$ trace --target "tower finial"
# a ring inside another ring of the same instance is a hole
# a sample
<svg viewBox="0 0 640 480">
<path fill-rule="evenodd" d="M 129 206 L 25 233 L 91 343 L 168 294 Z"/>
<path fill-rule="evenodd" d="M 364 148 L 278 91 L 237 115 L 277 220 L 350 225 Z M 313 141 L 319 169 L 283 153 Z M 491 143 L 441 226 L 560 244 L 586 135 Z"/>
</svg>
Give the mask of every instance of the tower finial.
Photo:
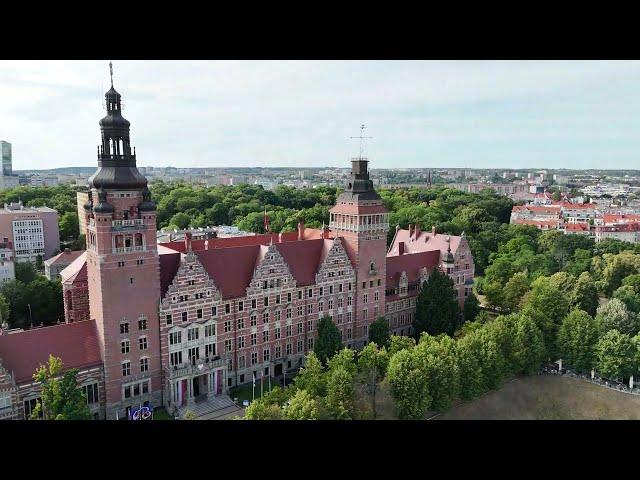
<svg viewBox="0 0 640 480">
<path fill-rule="evenodd" d="M 363 140 L 366 139 L 370 139 L 374 137 L 368 137 L 364 136 L 364 129 L 366 128 L 365 124 L 362 124 L 360 128 L 361 128 L 361 135 L 358 137 L 349 137 L 352 139 L 359 138 L 360 140 L 360 145 L 359 158 L 362 159 L 363 151 Z"/>
<path fill-rule="evenodd" d="M 113 87 L 113 70 L 112 61 L 110 61 L 109 66 L 110 70 L 111 84 L 112 89 Z"/>
</svg>

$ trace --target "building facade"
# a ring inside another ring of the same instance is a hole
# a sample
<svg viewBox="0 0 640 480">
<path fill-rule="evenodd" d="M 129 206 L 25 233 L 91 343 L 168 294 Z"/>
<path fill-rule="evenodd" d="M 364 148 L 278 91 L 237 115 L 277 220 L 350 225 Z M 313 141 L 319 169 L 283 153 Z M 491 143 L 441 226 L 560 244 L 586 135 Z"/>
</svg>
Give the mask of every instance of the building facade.
<svg viewBox="0 0 640 480">
<path fill-rule="evenodd" d="M 58 214 L 56 210 L 46 207 L 25 207 L 21 202 L 4 204 L 4 208 L 0 209 L 0 238 L 13 244 L 16 261 L 30 261 L 35 263 L 37 257 L 41 256 L 43 260 L 47 260 L 56 254 L 60 247 L 58 221 Z"/>
</svg>

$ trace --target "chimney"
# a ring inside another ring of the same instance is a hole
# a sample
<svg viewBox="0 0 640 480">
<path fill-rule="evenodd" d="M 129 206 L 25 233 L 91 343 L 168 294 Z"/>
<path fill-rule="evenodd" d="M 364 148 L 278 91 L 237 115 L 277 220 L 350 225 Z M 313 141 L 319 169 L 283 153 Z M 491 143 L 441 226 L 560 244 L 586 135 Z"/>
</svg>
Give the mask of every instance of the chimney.
<svg viewBox="0 0 640 480">
<path fill-rule="evenodd" d="M 405 242 L 399 242 L 398 247 L 398 253 L 399 255 L 403 255 L 405 252 Z"/>
<path fill-rule="evenodd" d="M 303 240 L 305 227 L 304 226 L 304 221 L 302 220 L 301 219 L 298 223 L 298 240 Z"/>
<path fill-rule="evenodd" d="M 411 238 L 413 234 L 413 225 L 411 224 L 409 224 L 409 237 Z"/>
<path fill-rule="evenodd" d="M 434 224 L 432 227 L 432 236 L 435 236 L 436 234 L 436 228 Z"/>
<path fill-rule="evenodd" d="M 417 240 L 419 236 L 420 232 L 420 228 L 419 224 L 415 224 L 414 233 L 415 239 Z"/>
<path fill-rule="evenodd" d="M 192 236 L 191 232 L 185 232 L 184 237 L 185 247 L 185 251 L 191 252 L 190 251 L 192 250 L 192 246 L 191 242 Z"/>
<path fill-rule="evenodd" d="M 323 228 L 322 233 L 322 238 L 324 239 L 328 239 L 330 234 L 330 230 L 328 226 L 325 225 Z"/>
</svg>

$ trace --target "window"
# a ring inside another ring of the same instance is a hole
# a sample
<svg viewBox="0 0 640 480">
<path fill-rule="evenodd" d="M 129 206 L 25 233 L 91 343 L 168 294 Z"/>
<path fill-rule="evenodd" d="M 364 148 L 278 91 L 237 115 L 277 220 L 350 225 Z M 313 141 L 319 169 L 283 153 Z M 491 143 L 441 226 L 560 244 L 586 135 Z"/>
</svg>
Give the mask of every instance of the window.
<svg viewBox="0 0 640 480">
<path fill-rule="evenodd" d="M 226 333 L 231 332 L 232 328 L 231 320 L 226 320 L 228 321 L 225 321 L 223 326 L 224 328 L 224 332 Z"/>
<path fill-rule="evenodd" d="M 197 318 L 199 319 L 203 318 L 203 313 L 202 309 L 197 309 Z"/>
<path fill-rule="evenodd" d="M 172 316 L 171 314 L 167 314 L 166 317 L 166 324 L 168 325 L 172 325 Z"/>
<path fill-rule="evenodd" d="M 239 338 L 238 336 L 238 349 L 244 348 L 245 346 L 245 338 L 244 336 L 240 336 Z"/>
<path fill-rule="evenodd" d="M 297 353 L 302 353 L 303 351 L 303 342 L 302 340 L 298 340 L 297 343 Z"/>
<path fill-rule="evenodd" d="M 282 351 L 281 346 L 276 346 L 275 349 L 275 358 L 280 358 L 282 355 Z"/>
<path fill-rule="evenodd" d="M 307 325 L 307 330 L 309 331 L 313 331 L 313 320 L 308 320 Z"/>
<path fill-rule="evenodd" d="M 199 329 L 198 327 L 194 327 L 187 330 L 188 336 L 188 341 L 193 341 L 198 339 L 199 337 Z"/>
<path fill-rule="evenodd" d="M 333 285 L 330 285 L 329 288 L 329 294 L 333 294 Z"/>
<path fill-rule="evenodd" d="M 269 321 L 269 312 L 264 312 L 263 315 L 263 324 L 268 323 Z"/>
<path fill-rule="evenodd" d="M 309 288 L 307 293 L 307 297 L 310 298 L 314 297 L 313 296 L 313 289 Z"/>
<path fill-rule="evenodd" d="M 139 349 L 142 350 L 146 350 L 148 347 L 147 337 L 140 337 L 139 340 Z"/>
<path fill-rule="evenodd" d="M 366 338 L 368 335 L 368 325 L 364 325 L 363 328 L 363 334 Z"/>
<path fill-rule="evenodd" d="M 131 373 L 131 368 L 130 361 L 124 361 L 126 362 L 122 362 L 122 376 L 125 377 L 130 375 Z"/>
<path fill-rule="evenodd" d="M 270 349 L 264 349 L 263 352 L 263 362 L 269 361 L 270 359 Z"/>
<path fill-rule="evenodd" d="M 265 343 L 269 341 L 269 332 L 270 331 L 266 330 L 264 331 L 263 332 L 263 343 Z"/>
<path fill-rule="evenodd" d="M 297 310 L 297 314 L 298 316 L 302 316 L 304 314 L 304 310 L 303 306 L 298 306 Z"/>
<path fill-rule="evenodd" d="M 337 299 L 337 306 L 338 308 L 342 308 L 343 306 L 344 299 L 341 297 Z"/>
<path fill-rule="evenodd" d="M 307 306 L 307 314 L 309 314 L 313 313 L 313 306 L 314 305 L 310 304 L 308 305 Z"/>
<path fill-rule="evenodd" d="M 176 331 L 178 332 L 173 332 L 169 334 L 170 345 L 173 345 L 181 343 L 181 331 Z"/>
<path fill-rule="evenodd" d="M 328 309 L 331 310 L 333 309 L 333 299 L 329 299 L 328 302 Z"/>
<path fill-rule="evenodd" d="M 308 346 L 308 350 L 314 349 L 313 348 L 313 342 L 314 344 L 313 340 L 315 340 L 312 338 L 308 338 L 307 340 Z"/>
<path fill-rule="evenodd" d="M 212 317 L 218 316 L 217 315 L 217 308 L 216 306 L 212 306 Z"/>
<path fill-rule="evenodd" d="M 211 337 L 215 336 L 215 324 L 205 325 L 205 337 Z"/>
<path fill-rule="evenodd" d="M 257 316 L 254 312 L 250 317 L 250 325 L 252 326 L 256 326 L 257 324 Z"/>
<path fill-rule="evenodd" d="M 374 301 L 379 301 L 379 291 L 375 291 L 374 294 Z"/>
<path fill-rule="evenodd" d="M 257 309 L 257 303 L 256 299 L 252 299 L 251 302 L 251 308 L 255 309 L 256 307 Z"/>
<path fill-rule="evenodd" d="M 291 308 L 287 308 L 286 311 L 286 317 L 287 319 L 291 319 L 292 317 L 292 310 Z"/>
<path fill-rule="evenodd" d="M 363 303 L 368 303 L 368 295 L 366 292 L 363 296 Z"/>
<path fill-rule="evenodd" d="M 268 297 L 264 297 L 263 301 L 264 307 L 269 306 L 269 299 Z"/>
<path fill-rule="evenodd" d="M 28 400 L 25 400 L 23 404 L 24 408 L 25 418 L 29 418 L 29 417 L 36 406 L 39 402 L 40 401 L 40 397 L 32 399 Z M 40 409 L 39 418 L 43 418 L 43 413 Z"/>
<path fill-rule="evenodd" d="M 148 358 L 145 357 L 140 359 L 140 372 L 143 373 L 148 371 Z"/>
<path fill-rule="evenodd" d="M 193 347 L 188 350 L 188 355 L 192 365 L 194 365 L 196 360 L 199 359 L 199 348 L 197 347 Z"/>
<path fill-rule="evenodd" d="M 121 353 L 124 354 L 128 354 L 130 351 L 130 341 L 128 340 L 122 340 L 121 343 Z"/>
<path fill-rule="evenodd" d="M 286 335 L 287 337 L 291 337 L 292 333 L 292 327 L 291 325 L 287 325 L 286 328 Z"/>
<path fill-rule="evenodd" d="M 257 352 L 252 352 L 251 355 L 251 365 L 253 365 L 257 364 Z"/>
<path fill-rule="evenodd" d="M 128 321 L 122 321 L 120 324 L 120 333 L 123 334 L 127 334 L 129 331 L 129 325 Z"/>
<path fill-rule="evenodd" d="M 11 407 L 11 396 L 9 395 L 5 395 L 7 396 L 0 397 L 0 410 Z"/>
<path fill-rule="evenodd" d="M 298 293 L 298 298 L 300 301 L 303 297 L 303 293 L 302 290 L 299 290 Z"/>
<path fill-rule="evenodd" d="M 239 329 L 243 329 L 245 326 L 245 319 L 243 318 L 239 318 L 237 321 L 237 328 Z"/>
<path fill-rule="evenodd" d="M 224 342 L 224 343 L 225 352 L 231 352 L 232 350 L 232 340 L 230 339 L 226 339 Z"/>
<path fill-rule="evenodd" d="M 275 298 L 275 302 L 276 304 L 280 304 L 281 302 L 281 295 L 277 294 Z"/>
<path fill-rule="evenodd" d="M 318 303 L 318 312 L 323 312 L 324 307 L 324 303 L 321 301 L 319 302 Z"/>
<path fill-rule="evenodd" d="M 238 358 L 238 368 L 241 369 L 246 367 L 245 358 L 245 356 L 243 355 Z M 244 375 L 241 375 L 240 382 L 241 383 L 243 383 L 244 377 Z"/>
<path fill-rule="evenodd" d="M 368 309 L 363 309 L 363 319 L 367 319 L 368 317 Z"/>
<path fill-rule="evenodd" d="M 175 352 L 171 353 L 170 358 L 171 366 L 174 366 L 182 364 L 182 351 L 177 351 L 179 352 Z"/>
<path fill-rule="evenodd" d="M 292 294 L 293 293 L 289 292 L 287 294 L 287 302 L 291 302 L 292 298 Z"/>
<path fill-rule="evenodd" d="M 323 296 L 324 289 L 323 287 L 319 287 L 319 296 Z"/>
<path fill-rule="evenodd" d="M 250 337 L 250 344 L 252 345 L 256 345 L 257 343 L 257 335 L 256 333 L 252 333 Z"/>
<path fill-rule="evenodd" d="M 280 327 L 276 327 L 278 328 L 275 328 L 275 332 L 274 337 L 276 339 L 280 339 L 281 337 L 281 331 Z"/>
<path fill-rule="evenodd" d="M 281 311 L 279 310 L 275 312 L 275 320 L 276 322 L 281 320 Z"/>
<path fill-rule="evenodd" d="M 300 322 L 297 325 L 297 333 L 299 334 L 303 333 L 303 324 L 304 323 Z"/>
<path fill-rule="evenodd" d="M 228 303 L 226 304 L 225 305 L 225 314 L 229 314 L 230 312 L 230 304 Z"/>
<path fill-rule="evenodd" d="M 292 353 L 292 345 L 291 343 L 287 343 L 286 346 L 286 355 L 291 355 Z"/>
<path fill-rule="evenodd" d="M 99 402 L 98 389 L 98 383 L 93 383 L 82 387 L 82 392 L 84 396 L 87 400 L 87 404 L 93 404 Z M 0 399 L 0 410 L 2 407 L 2 399 Z"/>
<path fill-rule="evenodd" d="M 352 337 L 352 330 L 351 328 L 347 328 L 347 339 L 351 339 Z"/>
<path fill-rule="evenodd" d="M 239 301 L 238 304 L 238 311 L 241 312 L 243 311 L 244 304 L 243 301 Z"/>
<path fill-rule="evenodd" d="M 186 311 L 184 312 L 182 312 L 182 322 L 187 322 L 188 318 L 188 315 Z"/>
</svg>

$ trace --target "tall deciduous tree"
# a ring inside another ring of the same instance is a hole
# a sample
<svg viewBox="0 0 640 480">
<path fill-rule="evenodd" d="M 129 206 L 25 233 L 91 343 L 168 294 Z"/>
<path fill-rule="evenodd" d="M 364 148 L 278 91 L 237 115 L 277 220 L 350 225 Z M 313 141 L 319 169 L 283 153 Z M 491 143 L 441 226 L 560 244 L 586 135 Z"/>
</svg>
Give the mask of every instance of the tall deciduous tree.
<svg viewBox="0 0 640 480">
<path fill-rule="evenodd" d="M 383 317 L 378 317 L 369 327 L 369 341 L 373 342 L 381 347 L 387 348 L 389 346 L 390 338 L 390 333 L 388 324 L 387 320 Z"/>
<path fill-rule="evenodd" d="M 298 374 L 294 379 L 294 384 L 297 389 L 301 390 L 305 390 L 311 395 L 315 397 L 320 397 L 325 395 L 326 391 L 326 381 L 324 376 L 324 372 L 322 364 L 314 352 L 310 352 L 305 359 L 304 365 L 300 370 Z"/>
<path fill-rule="evenodd" d="M 479 396 L 485 391 L 482 357 L 482 346 L 480 340 L 479 332 L 473 331 L 458 340 L 456 345 L 457 361 L 460 373 L 460 397 L 465 400 L 470 400 Z"/>
<path fill-rule="evenodd" d="M 416 344 L 415 339 L 411 337 L 396 335 L 392 335 L 390 341 L 389 351 L 389 355 L 392 356 L 399 351 L 407 349 L 411 350 Z"/>
<path fill-rule="evenodd" d="M 340 350 L 342 343 L 339 330 L 334 323 L 331 317 L 323 317 L 318 324 L 318 336 L 315 343 L 314 350 L 319 360 L 324 364 L 326 364 L 327 360 Z"/>
<path fill-rule="evenodd" d="M 70 369 L 63 373 L 63 364 L 61 358 L 50 355 L 47 365 L 41 365 L 33 375 L 34 380 L 41 384 L 41 397 L 31 414 L 31 419 L 42 418 L 46 420 L 87 420 L 91 418 L 86 399 L 82 393 L 77 383 L 78 369 Z"/>
<path fill-rule="evenodd" d="M 354 418 L 355 411 L 354 394 L 354 374 L 346 369 L 342 366 L 338 366 L 328 372 L 327 393 L 325 400 L 325 408 L 330 418 L 338 420 L 349 420 Z"/>
<path fill-rule="evenodd" d="M 582 372 L 590 370 L 594 364 L 594 350 L 599 338 L 599 331 L 596 323 L 592 317 L 585 311 L 578 309 L 574 309 L 564 319 L 558 333 L 558 345 L 559 353 L 566 362 L 577 370 Z"/>
<path fill-rule="evenodd" d="M 416 419 L 423 419 L 431 404 L 431 399 L 429 392 L 428 380 L 421 367 L 421 363 L 415 354 L 414 350 L 404 349 L 393 355 L 390 360 L 387 375 L 390 386 L 391 393 L 394 399 L 397 412 L 399 418 L 405 420 Z"/>
<path fill-rule="evenodd" d="M 450 407 L 454 399 L 458 396 L 460 387 L 460 374 L 455 351 L 455 341 L 446 335 L 438 338 L 423 334 L 414 352 L 420 360 L 428 382 L 429 393 L 432 399 L 431 407 L 437 411 L 445 411 Z"/>
<path fill-rule="evenodd" d="M 461 314 L 453 281 L 450 277 L 441 272 L 438 268 L 434 268 L 428 280 L 423 285 L 417 300 L 414 327 L 415 333 L 418 337 L 423 331 L 431 335 L 437 335 L 445 333 L 451 336 L 459 325 Z"/>
<path fill-rule="evenodd" d="M 361 381 L 366 387 L 371 397 L 373 418 L 375 419 L 377 415 L 376 408 L 376 394 L 378 390 L 378 384 L 385 376 L 387 369 L 389 360 L 389 356 L 385 348 L 378 348 L 377 343 L 370 342 L 358 353 L 357 366 Z"/>
<path fill-rule="evenodd" d="M 598 342 L 595 347 L 596 365 L 597 370 L 603 377 L 614 379 L 623 378 L 633 374 L 637 371 L 638 366 L 637 362 L 638 358 L 636 347 L 629 336 L 614 329 L 607 332 Z"/>
<path fill-rule="evenodd" d="M 502 292 L 503 306 L 510 310 L 514 310 L 518 309 L 521 301 L 525 295 L 529 290 L 529 281 L 525 272 L 516 272 L 509 280 L 506 284 Z"/>
<path fill-rule="evenodd" d="M 599 306 L 597 310 L 596 321 L 603 333 L 610 330 L 615 329 L 624 334 L 633 335 L 637 332 L 637 325 L 636 316 L 632 314 L 621 300 L 615 298 L 604 304 Z"/>
<path fill-rule="evenodd" d="M 284 409 L 284 414 L 285 418 L 293 420 L 316 420 L 320 419 L 321 408 L 318 402 L 310 393 L 305 390 L 297 390 L 289 402 Z"/>
<path fill-rule="evenodd" d="M 474 321 L 477 316 L 481 311 L 479 302 L 476 296 L 472 291 L 465 300 L 463 307 L 463 315 L 465 322 Z"/>
<path fill-rule="evenodd" d="M 575 284 L 574 290 L 571 294 L 570 301 L 572 307 L 577 308 L 584 311 L 590 315 L 594 316 L 598 307 L 598 295 L 596 286 L 594 280 L 588 272 L 582 272 L 578 278 Z"/>
<path fill-rule="evenodd" d="M 515 325 L 515 335 L 513 344 L 514 350 L 514 357 L 517 363 L 518 371 L 527 374 L 534 374 L 539 370 L 541 365 L 544 360 L 546 351 L 542 333 L 536 324 L 530 317 L 523 315 L 519 315 Z"/>
</svg>

